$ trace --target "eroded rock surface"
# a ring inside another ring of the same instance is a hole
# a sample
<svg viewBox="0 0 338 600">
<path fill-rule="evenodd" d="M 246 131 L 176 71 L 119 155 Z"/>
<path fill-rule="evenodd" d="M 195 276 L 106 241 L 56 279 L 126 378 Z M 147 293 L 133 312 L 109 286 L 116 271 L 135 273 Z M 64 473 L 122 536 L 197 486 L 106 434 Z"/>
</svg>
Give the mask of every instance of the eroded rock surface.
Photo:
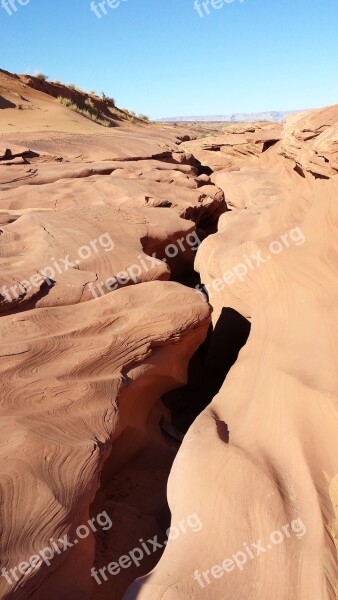
<svg viewBox="0 0 338 600">
<path fill-rule="evenodd" d="M 279 153 L 287 158 L 293 160 L 300 169 L 313 175 L 318 178 L 328 178 L 338 174 L 338 105 L 333 106 L 292 116 L 287 119 L 280 146 Z"/>
<path fill-rule="evenodd" d="M 5 600 L 107 600 L 111 598 L 130 600 L 244 600 L 335 600 L 337 593 L 337 557 L 338 447 L 336 335 L 334 325 L 337 302 L 337 106 L 293 117 L 283 126 L 266 123 L 224 127 L 215 136 L 199 137 L 195 129 L 128 123 L 126 113 L 117 109 L 115 130 L 103 128 L 55 101 L 58 86 L 0 72 L 1 94 L 0 179 L 1 377 L 1 569 L 1 597 Z M 107 568 L 145 541 L 158 536 L 162 551 L 148 554 L 115 577 Z M 109 529 L 98 528 L 80 539 L 77 528 L 104 511 L 111 522 Z M 59 547 L 50 560 L 31 567 L 26 561 L 54 543 Z M 167 487 L 172 526 L 182 526 L 176 539 L 164 540 L 170 522 L 165 485 L 177 452 Z M 101 577 L 100 584 L 93 578 L 92 566 Z M 60 549 L 65 535 L 71 544 Z M 194 265 L 204 286 L 194 289 L 199 280 Z M 190 515 L 196 527 L 186 526 Z"/>
<path fill-rule="evenodd" d="M 224 348 L 227 343 L 227 311 L 229 307 L 253 323 L 249 339 L 214 399 L 192 425 L 175 460 L 169 481 L 168 494 L 173 524 L 195 510 L 204 526 L 199 533 L 169 541 L 162 559 L 151 574 L 133 583 L 124 600 L 196 599 L 267 600 L 273 597 L 279 600 L 336 600 L 338 587 L 337 540 L 338 447 L 337 388 L 337 333 L 335 327 L 338 295 L 337 264 L 338 187 L 336 177 L 323 183 L 306 171 L 312 171 L 313 144 L 309 135 L 309 148 L 305 139 L 297 161 L 306 177 L 294 171 L 294 163 L 281 157 L 281 146 L 268 149 L 270 169 L 264 154 L 261 161 L 254 158 L 236 172 L 217 171 L 216 179 L 234 210 L 220 217 L 218 232 L 204 241 L 197 254 L 196 264 L 214 309 L 213 318 L 215 329 L 223 327 Z M 337 125 L 331 121 L 333 109 L 306 116 L 307 123 L 316 122 L 316 131 L 323 131 L 330 144 L 321 151 L 331 154 Z M 333 176 L 334 156 L 326 170 L 326 176 Z"/>
<path fill-rule="evenodd" d="M 223 192 L 199 173 L 194 158 L 180 149 L 182 139 L 188 139 L 182 130 L 122 122 L 111 132 L 56 103 L 47 86 L 30 87 L 31 81 L 0 72 L 0 84 L 5 87 L 1 124 L 10 118 L 7 111 L 15 111 L 15 99 L 22 95 L 25 109 L 10 113 L 17 132 L 1 135 L 1 162 L 0 162 L 0 311 L 2 383 L 1 410 L 1 595 L 5 600 L 88 599 L 100 589 L 90 573 L 94 563 L 101 566 L 123 549 L 117 542 L 120 539 L 133 541 L 124 524 L 133 522 L 133 534 L 153 536 L 170 523 L 165 491 L 168 474 L 179 444 L 165 433 L 160 424 L 171 417 L 160 398 L 173 388 L 185 386 L 188 376 L 189 361 L 205 339 L 210 325 L 211 308 L 195 290 L 176 282 L 197 278 L 192 268 L 199 242 L 216 227 L 218 218 L 226 209 Z M 76 532 L 104 510 L 113 526 L 105 529 L 98 527 L 82 538 Z M 131 570 L 116 582 L 113 579 L 103 593 L 112 592 L 120 597 L 138 573 Z M 126 468 L 137 483 L 118 502 L 125 486 Z M 145 486 L 152 479 L 157 492 L 152 503 L 146 501 Z M 33 130 L 42 109 L 46 114 L 40 128 L 52 124 L 54 132 Z M 55 555 L 47 562 L 38 560 L 45 548 Z M 143 573 L 155 563 L 144 562 Z M 21 130 L 22 112 L 28 121 Z M 74 126 L 68 130 L 68 119 L 74 118 Z M 35 555 L 35 565 L 27 563 Z"/>
<path fill-rule="evenodd" d="M 187 362 L 204 338 L 209 324 L 209 307 L 197 294 L 175 283 L 158 281 L 141 284 L 106 295 L 98 299 L 71 306 L 33 310 L 1 319 L 2 422 L 1 461 L 2 565 L 9 569 L 15 567 L 55 541 L 68 533 L 70 541 L 74 539 L 76 526 L 89 520 L 89 507 L 95 496 L 103 463 L 111 454 L 113 442 L 128 428 L 135 443 L 125 447 L 124 459 L 127 463 L 144 445 L 144 440 L 151 438 L 165 445 L 156 418 L 152 420 L 152 410 L 163 392 L 185 382 Z M 88 598 L 92 581 L 90 570 L 94 555 L 93 534 L 56 558 L 48 569 L 45 564 L 9 586 L 3 578 L 0 582 L 2 598 Z"/>
</svg>

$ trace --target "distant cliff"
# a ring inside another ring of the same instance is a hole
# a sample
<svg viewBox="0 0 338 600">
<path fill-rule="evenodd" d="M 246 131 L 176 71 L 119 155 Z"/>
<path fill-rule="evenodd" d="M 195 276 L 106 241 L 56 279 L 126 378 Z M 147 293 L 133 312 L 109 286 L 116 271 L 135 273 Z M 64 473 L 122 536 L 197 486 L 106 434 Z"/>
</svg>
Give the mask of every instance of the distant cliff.
<svg viewBox="0 0 338 600">
<path fill-rule="evenodd" d="M 165 122 L 194 122 L 198 121 L 203 122 L 244 122 L 267 121 L 273 121 L 280 122 L 284 121 L 286 117 L 300 111 L 296 110 L 292 111 L 276 111 L 257 113 L 245 114 L 247 113 L 238 113 L 230 115 L 199 116 L 171 117 L 158 119 L 158 121 Z"/>
</svg>

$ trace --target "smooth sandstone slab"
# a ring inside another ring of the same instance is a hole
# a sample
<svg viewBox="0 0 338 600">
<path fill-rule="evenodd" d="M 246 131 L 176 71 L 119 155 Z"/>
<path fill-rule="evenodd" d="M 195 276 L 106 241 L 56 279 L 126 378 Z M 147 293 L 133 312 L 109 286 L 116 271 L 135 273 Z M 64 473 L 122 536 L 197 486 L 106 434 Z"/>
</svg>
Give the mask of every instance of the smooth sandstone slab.
<svg viewBox="0 0 338 600">
<path fill-rule="evenodd" d="M 212 174 L 212 181 L 224 191 L 227 205 L 232 210 L 242 210 L 250 208 L 261 210 L 288 199 L 298 190 L 300 190 L 307 185 L 294 170 L 293 166 L 289 161 L 276 158 L 275 154 L 271 154 L 267 153 L 259 162 L 249 163 L 236 171 L 220 170 Z"/>
<path fill-rule="evenodd" d="M 84 206 L 61 211 L 28 212 L 13 222 L 2 226 L 3 233 L 0 237 L 0 300 L 2 312 L 38 307 L 68 305 L 86 301 L 124 286 L 157 279 L 169 279 L 171 272 L 180 274 L 192 267 L 199 240 L 192 222 L 182 219 L 173 211 L 167 208 L 160 209 L 114 208 L 105 206 L 95 207 Z M 171 244 L 170 255 L 175 251 L 175 259 L 166 254 L 166 247 Z M 108 282 L 99 288 L 100 283 Z"/>
<path fill-rule="evenodd" d="M 32 310 L 23 314 L 4 317 L 0 319 L 1 341 L 0 347 L 2 379 L 1 420 L 1 497 L 0 504 L 2 523 L 1 549 L 2 567 L 13 568 L 50 544 L 50 540 L 67 536 L 73 541 L 76 527 L 89 519 L 89 506 L 97 492 L 102 465 L 114 449 L 114 441 L 127 428 L 135 431 L 134 439 L 148 437 L 164 443 L 156 417 L 151 417 L 154 405 L 167 390 L 185 384 L 188 361 L 206 335 L 210 320 L 210 308 L 195 292 L 173 282 L 151 282 L 123 289 L 99 299 L 72 306 Z M 48 568 L 44 563 L 9 586 L 4 578 L 0 578 L 1 598 L 49 600 L 81 600 L 89 598 L 92 580 L 90 573 L 94 551 L 93 535 L 56 557 Z M 133 455 L 138 448 L 134 445 L 130 450 Z"/>
<path fill-rule="evenodd" d="M 156 161 L 139 161 L 144 164 L 132 163 L 129 167 L 129 162 L 82 164 L 76 166 L 67 164 L 38 169 L 36 178 L 32 179 L 32 185 L 23 184 L 19 187 L 2 190 L 0 198 L 0 209 L 12 211 L 25 211 L 37 208 L 57 210 L 77 206 L 86 206 L 172 207 L 181 217 L 193 220 L 197 223 L 207 221 L 206 226 L 211 226 L 226 209 L 223 192 L 220 188 L 198 177 L 195 169 L 187 165 L 178 165 Z"/>
<path fill-rule="evenodd" d="M 169 542 L 162 558 L 153 572 L 133 584 L 125 596 L 125 600 L 229 599 L 242 600 L 244 595 L 253 600 L 309 600 L 335 600 L 338 580 L 337 547 L 338 432 L 337 363 L 338 335 L 333 323 L 337 321 L 338 291 L 337 253 L 338 249 L 337 181 L 313 184 L 313 196 L 293 198 L 294 206 L 287 202 L 280 206 L 280 217 L 284 214 L 284 225 L 298 224 L 304 235 L 304 244 L 291 246 L 267 263 L 249 273 L 245 279 L 212 296 L 210 301 L 219 312 L 221 306 L 229 306 L 244 313 L 240 303 L 246 302 L 252 321 L 251 334 L 217 396 L 191 427 L 176 458 L 169 482 L 168 494 L 173 524 L 195 511 L 203 525 L 202 531 Z M 276 239 L 282 228 L 274 208 L 261 213 L 256 226 L 252 216 L 243 214 L 237 230 L 228 226 L 202 244 L 198 254 L 198 262 L 203 282 L 222 275 L 224 248 L 236 264 L 238 248 L 242 251 L 263 248 L 266 241 Z M 243 553 L 248 548 L 254 551 L 255 544 L 264 549 L 259 555 Z M 239 230 L 243 238 L 258 241 L 240 244 Z M 215 250 L 210 262 L 210 243 Z M 201 576 L 205 571 L 210 582 Z"/>
</svg>

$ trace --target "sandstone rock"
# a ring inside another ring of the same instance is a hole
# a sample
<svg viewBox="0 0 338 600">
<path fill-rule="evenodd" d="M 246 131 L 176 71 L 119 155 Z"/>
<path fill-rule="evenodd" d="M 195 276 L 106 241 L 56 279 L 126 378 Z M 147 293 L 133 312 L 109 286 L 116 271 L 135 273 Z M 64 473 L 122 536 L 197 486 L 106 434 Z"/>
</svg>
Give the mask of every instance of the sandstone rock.
<svg viewBox="0 0 338 600">
<path fill-rule="evenodd" d="M 279 148 L 279 153 L 289 159 L 294 161 L 298 167 L 302 172 L 306 171 L 318 178 L 328 178 L 338 174 L 338 105 L 333 106 L 292 116 L 287 119 L 286 125 Z"/>
<path fill-rule="evenodd" d="M 274 123 L 268 128 L 261 129 L 258 125 L 250 131 L 235 130 L 231 127 L 228 134 L 228 128 L 224 127 L 224 134 L 217 136 L 211 136 L 187 142 L 180 146 L 186 151 L 192 152 L 202 165 L 207 165 L 214 171 L 226 168 L 229 170 L 235 169 L 237 164 L 241 164 L 242 159 L 258 156 L 280 140 L 282 132 L 282 127 Z"/>
<path fill-rule="evenodd" d="M 260 123 L 210 127 L 130 124 L 125 112 L 114 130 L 103 128 L 55 102 L 58 84 L 46 84 L 0 71 L 6 101 L 0 116 L 0 151 L 32 148 L 23 165 L 7 159 L 0 161 L 0 369 L 2 373 L 1 430 L 1 568 L 14 569 L 11 583 L 0 577 L 1 597 L 5 600 L 172 600 L 335 600 L 338 577 L 337 552 L 338 526 L 337 366 L 334 321 L 337 310 L 337 107 L 295 115 L 284 125 Z M 202 526 L 162 545 L 161 550 L 98 586 L 89 573 L 93 565 L 102 568 L 126 555 L 144 540 L 165 534 L 169 521 L 165 483 L 177 452 L 167 488 L 173 526 L 194 514 Z M 112 518 L 111 529 L 93 534 L 24 575 L 17 566 L 65 535 L 74 542 L 77 527 L 104 510 Z M 18 94 L 31 110 L 14 111 Z M 39 273 L 40 283 L 33 285 L 31 277 Z"/>
<path fill-rule="evenodd" d="M 100 474 L 105 460 L 113 459 L 121 437 L 128 429 L 130 442 L 124 458 L 127 462 L 149 439 L 165 446 L 156 417 L 155 405 L 162 393 L 186 381 L 187 362 L 204 338 L 209 324 L 209 306 L 193 292 L 176 283 L 156 281 L 122 289 L 98 299 L 76 305 L 28 311 L 23 314 L 4 317 L 0 320 L 1 338 L 2 403 L 1 460 L 1 513 L 3 517 L 1 544 L 2 567 L 11 569 L 51 544 L 50 540 L 68 535 L 71 542 L 76 538 L 75 529 L 89 520 L 89 509 L 99 485 Z M 94 551 L 93 533 L 56 557 L 49 568 L 46 563 L 9 585 L 4 578 L 0 578 L 1 598 L 22 600 L 30 596 L 33 600 L 51 599 L 78 600 L 89 597 L 92 580 L 90 573 Z"/>
<path fill-rule="evenodd" d="M 168 280 L 171 272 L 176 278 L 186 271 L 191 270 L 198 244 L 194 223 L 181 219 L 170 209 L 157 210 L 153 208 L 143 209 L 96 207 L 83 206 L 61 211 L 28 212 L 12 223 L 3 226 L 3 232 L 0 238 L 0 270 L 1 274 L 0 301 L 1 310 L 6 312 L 25 307 L 39 307 L 69 305 L 87 301 L 127 285 L 158 279 Z M 174 251 L 166 252 L 166 247 L 174 244 Z M 184 240 L 179 244 L 178 239 Z"/>
<path fill-rule="evenodd" d="M 149 575 L 136 581 L 128 590 L 124 600 L 193 599 L 212 600 L 222 598 L 241 600 L 247 595 L 256 600 L 283 599 L 287 597 L 335 600 L 338 580 L 337 545 L 338 534 L 337 491 L 338 470 L 337 369 L 337 334 L 333 327 L 338 297 L 337 246 L 337 178 L 324 182 L 317 181 L 310 175 L 303 177 L 293 170 L 294 165 L 275 154 L 275 165 L 266 170 L 266 159 L 233 173 L 215 175 L 225 189 L 230 185 L 230 203 L 237 209 L 221 216 L 218 232 L 204 241 L 198 252 L 196 266 L 209 293 L 215 329 L 223 327 L 225 348 L 227 343 L 227 322 L 224 318 L 227 307 L 253 322 L 249 339 L 211 404 L 192 425 L 175 460 L 169 481 L 168 494 L 173 524 L 194 511 L 204 525 L 199 532 L 170 541 L 159 563 Z M 302 165 L 312 151 L 305 144 L 301 156 Z M 329 142 L 335 134 L 333 127 L 324 131 Z M 251 202 L 254 191 L 258 201 Z M 269 201 L 268 188 L 274 200 Z"/>
</svg>

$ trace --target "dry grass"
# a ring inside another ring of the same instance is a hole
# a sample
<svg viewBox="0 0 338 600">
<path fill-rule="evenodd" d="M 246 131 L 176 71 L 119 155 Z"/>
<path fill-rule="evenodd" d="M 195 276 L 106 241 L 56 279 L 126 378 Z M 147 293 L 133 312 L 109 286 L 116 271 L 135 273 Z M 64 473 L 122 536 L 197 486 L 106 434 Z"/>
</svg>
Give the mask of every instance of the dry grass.
<svg viewBox="0 0 338 600">
<path fill-rule="evenodd" d="M 48 76 L 47 76 L 42 73 L 40 73 L 35 76 L 39 81 L 46 81 L 48 80 Z"/>
<path fill-rule="evenodd" d="M 57 99 L 61 104 L 80 114 L 86 118 L 97 123 L 98 124 L 106 127 L 110 127 L 111 125 L 110 121 L 102 117 L 103 116 L 92 108 L 85 109 L 80 107 L 74 103 L 68 98 L 66 98 L 59 96 Z M 90 104 L 86 101 L 87 106 L 90 106 Z"/>
</svg>

